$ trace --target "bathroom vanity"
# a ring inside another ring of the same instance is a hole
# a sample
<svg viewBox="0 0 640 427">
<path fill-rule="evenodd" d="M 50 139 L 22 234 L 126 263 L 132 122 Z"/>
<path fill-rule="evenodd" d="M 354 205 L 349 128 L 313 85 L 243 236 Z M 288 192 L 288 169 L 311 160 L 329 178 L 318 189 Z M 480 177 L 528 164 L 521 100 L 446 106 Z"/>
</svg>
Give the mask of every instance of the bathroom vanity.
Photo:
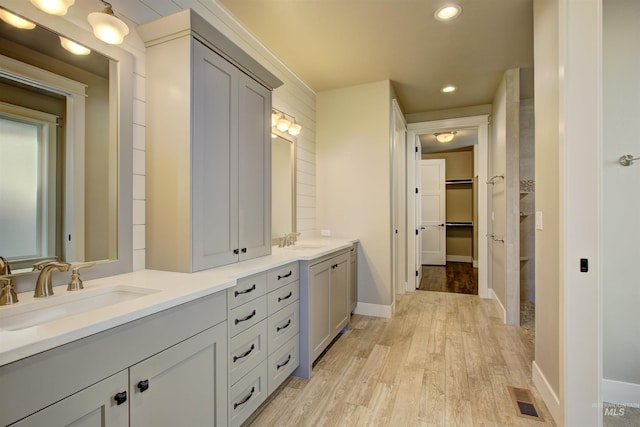
<svg viewBox="0 0 640 427">
<path fill-rule="evenodd" d="M 97 425 L 113 426 L 164 425 L 240 425 L 300 366 L 295 375 L 309 377 L 312 362 L 349 322 L 349 302 L 350 252 L 356 243 L 350 239 L 319 239 L 299 243 L 288 248 L 274 248 L 272 255 L 191 274 L 148 270 L 86 281 L 84 290 L 68 293 L 65 286 L 54 287 L 55 295 L 45 299 L 33 299 L 31 293 L 19 294 L 20 302 L 0 309 L 0 425 L 34 426 L 49 425 L 66 425 L 76 420 L 97 418 Z M 106 293 L 135 294 L 130 298 L 88 311 L 70 312 L 65 316 L 47 320 L 39 314 L 55 306 L 65 311 L 68 301 L 88 303 Z"/>
</svg>

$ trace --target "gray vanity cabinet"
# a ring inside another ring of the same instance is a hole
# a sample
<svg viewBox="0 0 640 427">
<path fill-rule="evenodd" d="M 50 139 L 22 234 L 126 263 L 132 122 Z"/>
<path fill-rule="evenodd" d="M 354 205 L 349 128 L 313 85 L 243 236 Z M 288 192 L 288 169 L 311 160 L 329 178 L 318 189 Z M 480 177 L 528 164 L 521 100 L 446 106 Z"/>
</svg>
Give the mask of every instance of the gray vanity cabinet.
<svg viewBox="0 0 640 427">
<path fill-rule="evenodd" d="M 192 11 L 186 10 L 140 26 L 138 30 L 146 43 L 146 142 L 146 268 L 184 272 L 193 272 L 266 255 L 271 252 L 271 87 L 278 80 Z M 245 63 L 237 63 L 235 56 L 244 58 Z"/>
<path fill-rule="evenodd" d="M 350 265 L 349 248 L 312 261 L 301 262 L 300 305 L 301 314 L 300 365 L 294 375 L 306 378 L 310 377 L 312 364 L 331 342 L 349 323 L 350 319 L 349 296 L 349 275 Z"/>
<path fill-rule="evenodd" d="M 222 291 L 142 318 L 0 367 L 0 425 L 14 425 L 22 427 L 58 426 L 69 425 L 79 426 L 138 427 L 192 425 L 227 425 L 227 351 L 226 292 Z"/>
</svg>

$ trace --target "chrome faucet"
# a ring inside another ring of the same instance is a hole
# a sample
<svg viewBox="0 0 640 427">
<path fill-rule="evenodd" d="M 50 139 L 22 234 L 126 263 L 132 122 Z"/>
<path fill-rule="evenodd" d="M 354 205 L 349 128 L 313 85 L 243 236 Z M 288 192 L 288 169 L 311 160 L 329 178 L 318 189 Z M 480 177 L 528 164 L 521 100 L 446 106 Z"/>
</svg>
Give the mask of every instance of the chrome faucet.
<svg viewBox="0 0 640 427">
<path fill-rule="evenodd" d="M 11 274 L 11 270 L 10 265 L 8 261 L 5 257 L 1 256 L 0 257 L 0 275 L 9 275 Z"/>
<path fill-rule="evenodd" d="M 66 272 L 71 267 L 71 263 L 61 262 L 51 262 L 41 267 L 39 275 L 37 279 L 36 284 L 34 295 L 37 298 L 50 296 L 54 294 L 53 290 L 52 281 L 52 272 L 56 269 L 60 271 Z"/>
</svg>

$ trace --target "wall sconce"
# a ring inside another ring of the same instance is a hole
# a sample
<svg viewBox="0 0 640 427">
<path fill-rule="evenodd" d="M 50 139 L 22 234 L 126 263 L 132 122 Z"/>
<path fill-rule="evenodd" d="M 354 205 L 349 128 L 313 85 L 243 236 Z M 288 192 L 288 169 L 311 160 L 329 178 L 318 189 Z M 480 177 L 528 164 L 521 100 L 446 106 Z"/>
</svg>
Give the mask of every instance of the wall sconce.
<svg viewBox="0 0 640 427">
<path fill-rule="evenodd" d="M 21 29 L 25 29 L 29 30 L 35 28 L 35 23 L 33 23 L 4 9 L 0 9 L 0 19 L 7 23 L 15 28 Z"/>
<path fill-rule="evenodd" d="M 62 36 L 59 36 L 61 46 L 66 50 L 72 54 L 81 56 L 88 55 L 91 51 L 91 50 L 77 43 Z"/>
<path fill-rule="evenodd" d="M 128 26 L 121 20 L 114 15 L 111 4 L 103 0 L 101 0 L 105 7 L 102 12 L 93 12 L 88 15 L 88 20 L 92 27 L 94 35 L 99 39 L 108 44 L 121 44 L 124 38 L 129 32 Z"/>
<path fill-rule="evenodd" d="M 450 132 L 446 132 L 436 133 L 434 134 L 438 142 L 443 143 L 447 143 L 452 141 L 457 133 L 457 131 L 448 131 Z"/>
<path fill-rule="evenodd" d="M 300 134 L 302 126 L 296 123 L 295 117 L 289 115 L 277 109 L 272 108 L 272 127 L 274 127 L 278 130 L 282 132 L 288 132 L 290 135 L 295 136 Z"/>
<path fill-rule="evenodd" d="M 61 16 L 66 14 L 68 10 L 75 2 L 75 0 L 31 0 L 31 3 L 36 7 L 46 13 L 53 15 Z"/>
</svg>

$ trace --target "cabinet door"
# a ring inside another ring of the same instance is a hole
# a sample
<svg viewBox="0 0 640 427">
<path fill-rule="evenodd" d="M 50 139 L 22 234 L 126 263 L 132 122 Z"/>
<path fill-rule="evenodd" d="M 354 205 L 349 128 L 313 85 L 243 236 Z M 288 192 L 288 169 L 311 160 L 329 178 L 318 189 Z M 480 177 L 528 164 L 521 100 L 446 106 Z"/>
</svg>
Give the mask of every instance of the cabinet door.
<svg viewBox="0 0 640 427">
<path fill-rule="evenodd" d="M 332 337 L 336 335 L 348 324 L 349 318 L 349 308 L 348 304 L 349 300 L 349 254 L 345 253 L 329 260 L 331 265 L 331 288 L 330 292 L 331 298 L 330 312 L 331 318 L 331 327 Z"/>
<path fill-rule="evenodd" d="M 240 74 L 239 97 L 239 229 L 240 261 L 266 255 L 271 254 L 271 140 L 270 136 L 271 120 L 271 92 L 244 74 Z"/>
<path fill-rule="evenodd" d="M 192 222 L 192 270 L 197 271 L 238 261 L 238 254 L 233 252 L 238 250 L 238 186 L 237 175 L 238 153 L 237 147 L 238 133 L 238 101 L 237 97 L 239 70 L 230 63 L 194 39 L 193 44 L 193 81 L 192 85 L 193 101 L 192 124 Z"/>
<path fill-rule="evenodd" d="M 313 362 L 324 350 L 331 340 L 330 309 L 330 301 L 331 259 L 309 267 L 309 282 L 308 287 L 309 299 L 308 303 L 309 319 L 309 336 L 311 355 L 310 362 Z"/>
<path fill-rule="evenodd" d="M 127 392 L 128 384 L 128 376 L 126 370 L 111 376 L 40 411 L 12 425 L 20 427 L 62 426 L 85 427 L 127 427 L 129 423 L 129 398 L 118 405 L 114 398 L 118 393 Z"/>
<path fill-rule="evenodd" d="M 170 427 L 179 426 L 200 426 L 227 425 L 226 403 L 227 399 L 227 346 L 226 321 L 196 335 L 130 368 L 130 420 L 132 427 L 145 426 L 151 427 L 164 426 Z"/>
</svg>

